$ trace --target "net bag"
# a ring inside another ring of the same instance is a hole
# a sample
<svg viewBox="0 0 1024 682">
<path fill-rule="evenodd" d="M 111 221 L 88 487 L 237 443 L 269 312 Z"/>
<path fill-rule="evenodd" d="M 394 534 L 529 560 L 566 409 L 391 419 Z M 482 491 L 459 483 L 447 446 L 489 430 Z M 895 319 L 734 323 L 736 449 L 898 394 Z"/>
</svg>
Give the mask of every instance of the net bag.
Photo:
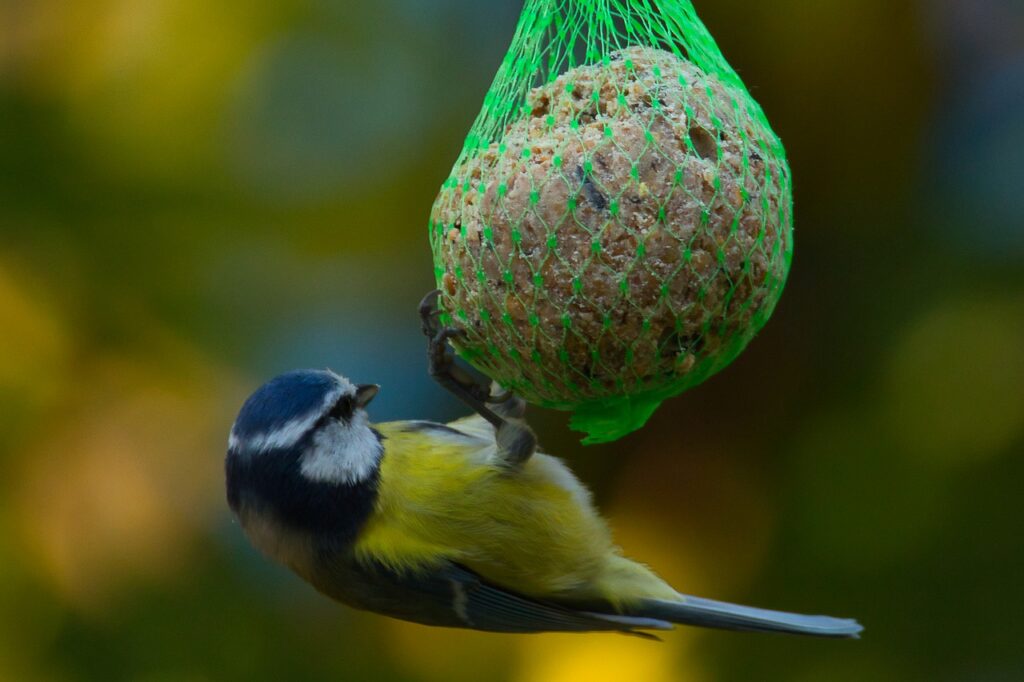
<svg viewBox="0 0 1024 682">
<path fill-rule="evenodd" d="M 641 427 L 661 402 L 695 385 L 731 363 L 768 319 L 782 292 L 792 255 L 792 191 L 784 149 L 759 107 L 720 52 L 688 0 L 527 0 L 514 39 L 459 156 L 433 207 L 430 234 L 443 321 L 466 330 L 455 346 L 462 357 L 505 387 L 540 406 L 573 411 L 572 428 L 588 433 L 587 443 L 610 441 Z"/>
</svg>

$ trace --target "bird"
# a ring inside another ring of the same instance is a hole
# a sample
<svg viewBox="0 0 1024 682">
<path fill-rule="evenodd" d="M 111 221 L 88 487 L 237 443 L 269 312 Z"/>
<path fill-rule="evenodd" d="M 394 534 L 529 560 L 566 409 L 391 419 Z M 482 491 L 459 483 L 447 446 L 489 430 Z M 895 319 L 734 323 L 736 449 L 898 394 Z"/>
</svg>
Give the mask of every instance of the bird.
<svg viewBox="0 0 1024 682">
<path fill-rule="evenodd" d="M 245 401 L 230 431 L 225 467 L 227 502 L 250 543 L 269 558 L 285 566 L 326 596 L 351 607 L 426 625 L 509 633 L 568 632 L 617 632 L 651 638 L 680 624 L 732 630 L 786 633 L 836 638 L 857 638 L 862 629 L 856 620 L 770 611 L 681 594 L 643 564 L 626 557 L 615 544 L 608 524 L 599 513 L 588 490 L 562 460 L 540 451 L 535 434 L 525 421 L 525 404 L 516 397 L 482 385 L 447 352 L 448 342 L 462 333 L 455 327 L 439 328 L 427 300 L 421 310 L 429 342 L 430 374 L 474 409 L 474 414 L 445 424 L 421 419 L 372 424 L 367 408 L 381 388 L 375 384 L 357 384 L 327 368 L 289 371 L 262 385 Z"/>
</svg>

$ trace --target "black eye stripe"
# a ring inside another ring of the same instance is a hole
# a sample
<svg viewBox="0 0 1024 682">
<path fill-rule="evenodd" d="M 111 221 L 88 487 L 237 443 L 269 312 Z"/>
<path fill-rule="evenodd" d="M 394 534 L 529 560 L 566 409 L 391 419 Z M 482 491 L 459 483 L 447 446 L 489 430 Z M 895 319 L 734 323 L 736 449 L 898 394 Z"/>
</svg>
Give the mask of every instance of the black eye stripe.
<svg viewBox="0 0 1024 682">
<path fill-rule="evenodd" d="M 335 404 L 329 412 L 330 417 L 341 420 L 349 420 L 353 414 L 354 406 L 353 398 L 350 396 L 342 396 Z"/>
</svg>

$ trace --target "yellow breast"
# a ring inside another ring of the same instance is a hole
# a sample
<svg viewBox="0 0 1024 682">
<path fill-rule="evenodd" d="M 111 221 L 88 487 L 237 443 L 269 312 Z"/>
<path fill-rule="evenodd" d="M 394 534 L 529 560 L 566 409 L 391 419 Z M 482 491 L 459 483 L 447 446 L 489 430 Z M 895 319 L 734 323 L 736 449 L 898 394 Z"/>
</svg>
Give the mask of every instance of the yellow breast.
<svg viewBox="0 0 1024 682">
<path fill-rule="evenodd" d="M 385 437 L 377 509 L 357 540 L 356 553 L 361 559 L 374 559 L 398 570 L 419 570 L 446 560 L 457 561 L 497 584 L 509 586 L 529 595 L 586 595 L 605 569 L 610 558 L 618 556 L 607 527 L 591 504 L 589 493 L 559 460 L 538 452 L 521 470 L 509 471 L 496 464 L 494 439 L 454 433 L 413 422 L 395 422 L 377 425 Z"/>
</svg>

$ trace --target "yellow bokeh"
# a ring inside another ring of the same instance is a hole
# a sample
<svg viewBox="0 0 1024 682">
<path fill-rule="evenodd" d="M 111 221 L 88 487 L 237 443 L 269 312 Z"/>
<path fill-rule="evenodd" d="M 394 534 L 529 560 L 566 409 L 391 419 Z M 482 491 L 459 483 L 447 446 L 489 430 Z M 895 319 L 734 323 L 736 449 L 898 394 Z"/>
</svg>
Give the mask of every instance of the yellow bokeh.
<svg viewBox="0 0 1024 682">
<path fill-rule="evenodd" d="M 70 358 L 72 344 L 68 331 L 56 312 L 40 296 L 30 293 L 28 287 L 16 278 L 12 270 L 0 262 L 0 329 L 5 330 L 0 336 L 0 396 L 6 394 L 24 404 L 34 405 L 54 399 Z"/>
<path fill-rule="evenodd" d="M 627 681 L 660 682 L 701 682 L 705 677 L 697 664 L 684 656 L 689 636 L 685 634 L 670 635 L 671 640 L 656 642 L 623 635 L 609 634 L 584 636 L 574 635 L 544 635 L 535 637 L 524 643 L 520 667 L 514 679 L 518 682 L 623 682 Z"/>
<path fill-rule="evenodd" d="M 210 516 L 220 511 L 222 465 L 209 454 L 223 449 L 224 394 L 234 385 L 219 372 L 179 366 L 177 378 L 126 358 L 109 358 L 74 375 L 76 391 L 46 434 L 21 453 L 14 481 L 13 524 L 29 556 L 62 597 L 79 608 L 96 613 L 117 607 L 114 596 L 128 586 L 176 577 L 187 564 L 199 530 L 210 522 Z"/>
<path fill-rule="evenodd" d="M 156 177 L 188 171 L 191 164 L 211 161 L 209 140 L 216 135 L 224 111 L 235 91 L 234 83 L 253 56 L 253 46 L 265 37 L 287 8 L 266 3 L 228 3 L 185 0 L 42 0 L 28 4 L 13 15 L 9 62 L 39 94 L 65 102 L 71 126 L 105 151 L 94 159 L 118 174 L 144 174 Z"/>
</svg>

